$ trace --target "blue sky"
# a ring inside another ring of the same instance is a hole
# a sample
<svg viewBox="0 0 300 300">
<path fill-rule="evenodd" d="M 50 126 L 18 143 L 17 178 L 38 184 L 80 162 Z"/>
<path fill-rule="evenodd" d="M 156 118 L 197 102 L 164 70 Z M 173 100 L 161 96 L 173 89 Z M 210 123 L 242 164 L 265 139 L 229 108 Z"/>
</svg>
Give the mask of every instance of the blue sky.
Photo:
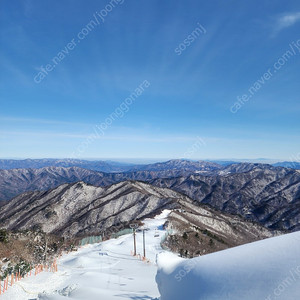
<svg viewBox="0 0 300 300">
<path fill-rule="evenodd" d="M 177 1 L 148 0 L 68 1 L 0 0 L 0 95 L 1 99 L 0 120 L 0 157 L 36 158 L 42 157 L 115 158 L 189 158 L 193 159 L 244 158 L 259 158 L 291 159 L 299 156 L 300 148 L 299 130 L 300 126 L 300 1 L 237 1 L 191 1 L 187 0 Z M 131 96 L 144 81 L 149 83 L 138 96 Z M 134 100 L 128 105 L 124 102 L 130 97 Z M 54 69 L 45 71 L 47 64 Z"/>
</svg>

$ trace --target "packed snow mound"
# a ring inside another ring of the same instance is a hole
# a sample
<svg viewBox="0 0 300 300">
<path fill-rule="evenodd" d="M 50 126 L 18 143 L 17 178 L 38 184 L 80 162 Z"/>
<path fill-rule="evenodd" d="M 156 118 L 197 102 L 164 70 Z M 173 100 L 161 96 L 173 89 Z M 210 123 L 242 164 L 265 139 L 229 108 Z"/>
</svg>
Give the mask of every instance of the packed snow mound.
<svg viewBox="0 0 300 300">
<path fill-rule="evenodd" d="M 300 232 L 297 232 L 264 240 L 218 252 L 204 256 L 188 260 L 179 258 L 170 253 L 160 253 L 157 258 L 158 268 L 156 279 L 161 296 L 161 300 L 221 300 L 253 300 L 257 299 L 264 300 L 294 300 L 299 299 L 300 291 Z"/>
</svg>

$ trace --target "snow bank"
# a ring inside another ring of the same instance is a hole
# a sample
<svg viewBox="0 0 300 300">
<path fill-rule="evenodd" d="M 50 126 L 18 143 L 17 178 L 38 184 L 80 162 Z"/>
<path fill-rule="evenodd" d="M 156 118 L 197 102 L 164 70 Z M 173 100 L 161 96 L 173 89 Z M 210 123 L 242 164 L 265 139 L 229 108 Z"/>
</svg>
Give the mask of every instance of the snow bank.
<svg viewBox="0 0 300 300">
<path fill-rule="evenodd" d="M 179 258 L 172 254 L 168 253 L 161 253 L 157 258 L 158 268 L 156 279 L 161 296 L 161 300 L 181 300 L 185 299 L 192 300 L 241 300 L 274 300 L 295 300 L 300 298 L 300 232 L 289 234 L 241 246 L 200 257 L 188 260 Z"/>
</svg>

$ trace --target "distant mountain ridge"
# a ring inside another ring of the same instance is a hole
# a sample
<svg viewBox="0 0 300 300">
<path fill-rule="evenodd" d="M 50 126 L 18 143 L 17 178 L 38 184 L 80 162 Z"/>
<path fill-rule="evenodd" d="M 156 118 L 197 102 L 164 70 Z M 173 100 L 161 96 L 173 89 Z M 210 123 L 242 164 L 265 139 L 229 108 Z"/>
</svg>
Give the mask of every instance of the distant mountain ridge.
<svg viewBox="0 0 300 300">
<path fill-rule="evenodd" d="M 294 231 L 300 230 L 300 171 L 286 168 L 257 164 L 251 166 L 245 165 L 230 165 L 221 175 L 213 176 L 205 176 L 198 174 L 193 174 L 186 177 L 168 178 L 159 178 L 149 182 L 156 186 L 170 188 L 187 195 L 191 198 L 200 203 L 208 204 L 222 211 L 241 215 L 251 220 L 259 222 L 265 226 L 274 229 Z"/>
<path fill-rule="evenodd" d="M 214 163 L 173 160 L 167 162 L 135 167 L 129 166 L 123 167 L 126 169 L 131 168 L 125 172 L 116 172 L 116 168 L 114 172 L 101 172 L 74 166 L 70 167 L 66 167 L 50 166 L 39 168 L 12 169 L 0 170 L 0 201 L 8 200 L 17 195 L 26 191 L 41 190 L 47 190 L 64 183 L 69 183 L 81 181 L 98 186 L 105 186 L 126 180 L 137 180 L 148 181 L 158 178 L 187 176 L 196 172 L 201 172 L 209 174 L 223 168 Z M 53 160 L 56 165 L 64 164 L 68 165 L 75 163 L 63 160 Z M 50 164 L 52 160 L 42 160 L 42 164 Z M 32 160 L 26 161 L 26 165 L 31 164 Z M 76 161 L 84 164 L 88 161 Z M 10 166 L 14 164 L 13 162 Z"/>
<path fill-rule="evenodd" d="M 97 171 L 108 172 L 123 172 L 128 170 L 136 165 L 133 164 L 128 164 L 116 162 L 108 161 L 95 161 L 75 159 L 26 159 L 22 160 L 4 159 L 0 159 L 0 169 L 23 169 L 28 168 L 35 169 L 47 167 L 62 167 L 66 168 L 71 167 L 78 167 Z"/>
<path fill-rule="evenodd" d="M 94 181 L 100 181 L 102 177 L 102 173 L 81 168 L 75 167 L 68 168 L 60 167 L 45 167 L 38 169 L 22 169 L 0 170 L 0 200 L 8 200 L 19 194 L 29 191 L 33 191 L 37 190 L 41 191 L 50 189 L 58 186 L 64 183 L 73 183 L 82 180 L 88 183 L 92 183 Z"/>
<path fill-rule="evenodd" d="M 297 161 L 286 161 L 282 162 L 279 162 L 272 165 L 276 166 L 280 166 L 283 167 L 296 169 L 300 169 L 300 163 L 299 161 L 295 162 Z"/>
<path fill-rule="evenodd" d="M 65 168 L 61 167 L 47 167 L 39 169 L 22 169 L 0 170 L 0 200 L 8 200 L 27 191 L 45 191 L 63 184 L 83 181 L 94 186 L 105 187 L 128 180 L 136 180 L 150 183 L 154 186 L 171 189 L 184 194 L 198 202 L 207 204 L 219 210 L 233 214 L 239 214 L 244 217 L 262 224 L 273 229 L 295 231 L 300 229 L 300 171 L 289 168 L 271 166 L 267 164 L 247 163 L 233 164 L 220 168 L 214 164 L 198 162 L 182 161 L 175 160 L 152 165 L 148 170 L 140 170 L 110 173 L 99 172 L 76 167 Z"/>
<path fill-rule="evenodd" d="M 139 171 L 116 173 L 107 173 L 90 170 L 77 167 L 71 167 L 67 168 L 61 167 L 43 167 L 45 168 L 33 169 L 22 169 L 0 170 L 0 200 L 8 200 L 16 196 L 21 193 L 28 191 L 43 190 L 48 190 L 65 183 L 73 183 L 78 181 L 82 181 L 97 186 L 106 186 L 126 180 L 132 180 L 149 181 L 158 178 L 165 178 L 183 176 L 187 176 L 194 173 L 195 171 L 177 169 L 173 170 L 153 171 Z"/>
<path fill-rule="evenodd" d="M 7 200 L 17 195 L 26 191 L 41 190 L 47 190 L 64 183 L 70 183 L 79 181 L 83 181 L 90 184 L 98 186 L 105 186 L 126 180 L 151 181 L 155 179 L 186 177 L 191 175 L 218 176 L 226 176 L 230 174 L 243 173 L 256 169 L 275 172 L 280 172 L 284 167 L 275 167 L 267 164 L 241 163 L 228 165 L 221 168 L 219 165 L 204 162 L 176 161 L 148 165 L 148 170 L 137 170 L 122 172 L 105 173 L 77 167 L 47 167 L 36 169 L 18 169 L 0 170 L 0 200 Z M 285 169 L 291 172 L 298 172 L 291 169 Z"/>
<path fill-rule="evenodd" d="M 177 159 L 161 162 L 150 164 L 127 164 L 118 162 L 110 161 L 96 161 L 73 159 L 30 159 L 20 160 L 0 159 L 0 169 L 21 169 L 28 168 L 35 169 L 47 167 L 78 167 L 98 171 L 109 173 L 110 172 L 121 172 L 148 171 L 154 171 L 177 170 L 199 170 L 206 171 L 211 170 L 220 169 L 224 166 L 212 162 L 200 161 L 196 161 Z"/>
<path fill-rule="evenodd" d="M 161 171 L 172 170 L 193 171 L 212 171 L 219 170 L 223 168 L 223 166 L 213 162 L 201 161 L 197 161 L 183 160 L 177 159 L 175 160 L 171 160 L 164 162 L 159 162 L 157 163 L 138 166 L 132 168 L 128 171 Z"/>
<path fill-rule="evenodd" d="M 148 164 L 141 164 L 125 163 L 114 161 L 92 160 L 70 159 L 26 159 L 22 160 L 10 159 L 0 159 L 0 169 L 20 169 L 29 168 L 34 169 L 46 167 L 78 167 L 107 173 L 116 172 L 152 171 L 179 170 L 200 171 L 211 171 L 221 169 L 233 164 L 240 164 L 244 162 L 236 161 L 201 161 L 180 159 L 176 159 L 160 162 Z M 283 162 L 278 162 L 271 165 L 296 169 L 300 169 L 300 162 L 292 162 L 287 161 Z M 245 162 L 245 164 L 251 164 L 251 162 Z"/>
<path fill-rule="evenodd" d="M 220 169 L 218 165 L 202 162 L 196 162 L 167 161 L 169 162 L 156 164 L 148 170 L 137 170 L 133 171 L 108 173 L 95 171 L 76 167 L 47 167 L 35 169 L 20 169 L 0 170 L 0 201 L 8 200 L 16 196 L 21 193 L 28 191 L 41 190 L 48 190 L 65 183 L 73 183 L 78 181 L 82 181 L 97 186 L 106 186 L 126 180 L 136 180 L 148 182 L 160 178 L 167 178 L 186 177 L 193 174 L 202 174 L 206 176 L 222 176 L 228 174 L 245 172 L 259 166 L 261 169 L 276 168 L 269 165 L 259 164 L 249 164 L 245 163 L 237 164 L 233 164 Z"/>
</svg>

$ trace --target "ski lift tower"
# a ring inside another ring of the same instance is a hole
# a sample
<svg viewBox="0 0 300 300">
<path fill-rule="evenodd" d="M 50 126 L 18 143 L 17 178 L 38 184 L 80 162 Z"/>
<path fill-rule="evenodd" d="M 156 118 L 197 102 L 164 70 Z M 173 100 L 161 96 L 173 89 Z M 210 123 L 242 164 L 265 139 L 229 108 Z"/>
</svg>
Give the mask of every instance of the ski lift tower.
<svg viewBox="0 0 300 300">
<path fill-rule="evenodd" d="M 150 229 L 148 228 L 143 226 L 141 229 L 142 229 L 143 235 L 143 257 L 146 258 L 146 254 L 145 239 L 145 231 L 147 231 Z"/>
<path fill-rule="evenodd" d="M 130 223 L 130 228 L 133 229 L 134 246 L 134 254 L 132 255 L 136 256 L 136 229 L 138 228 L 138 224 L 134 223 L 132 223 L 131 225 Z"/>
</svg>

